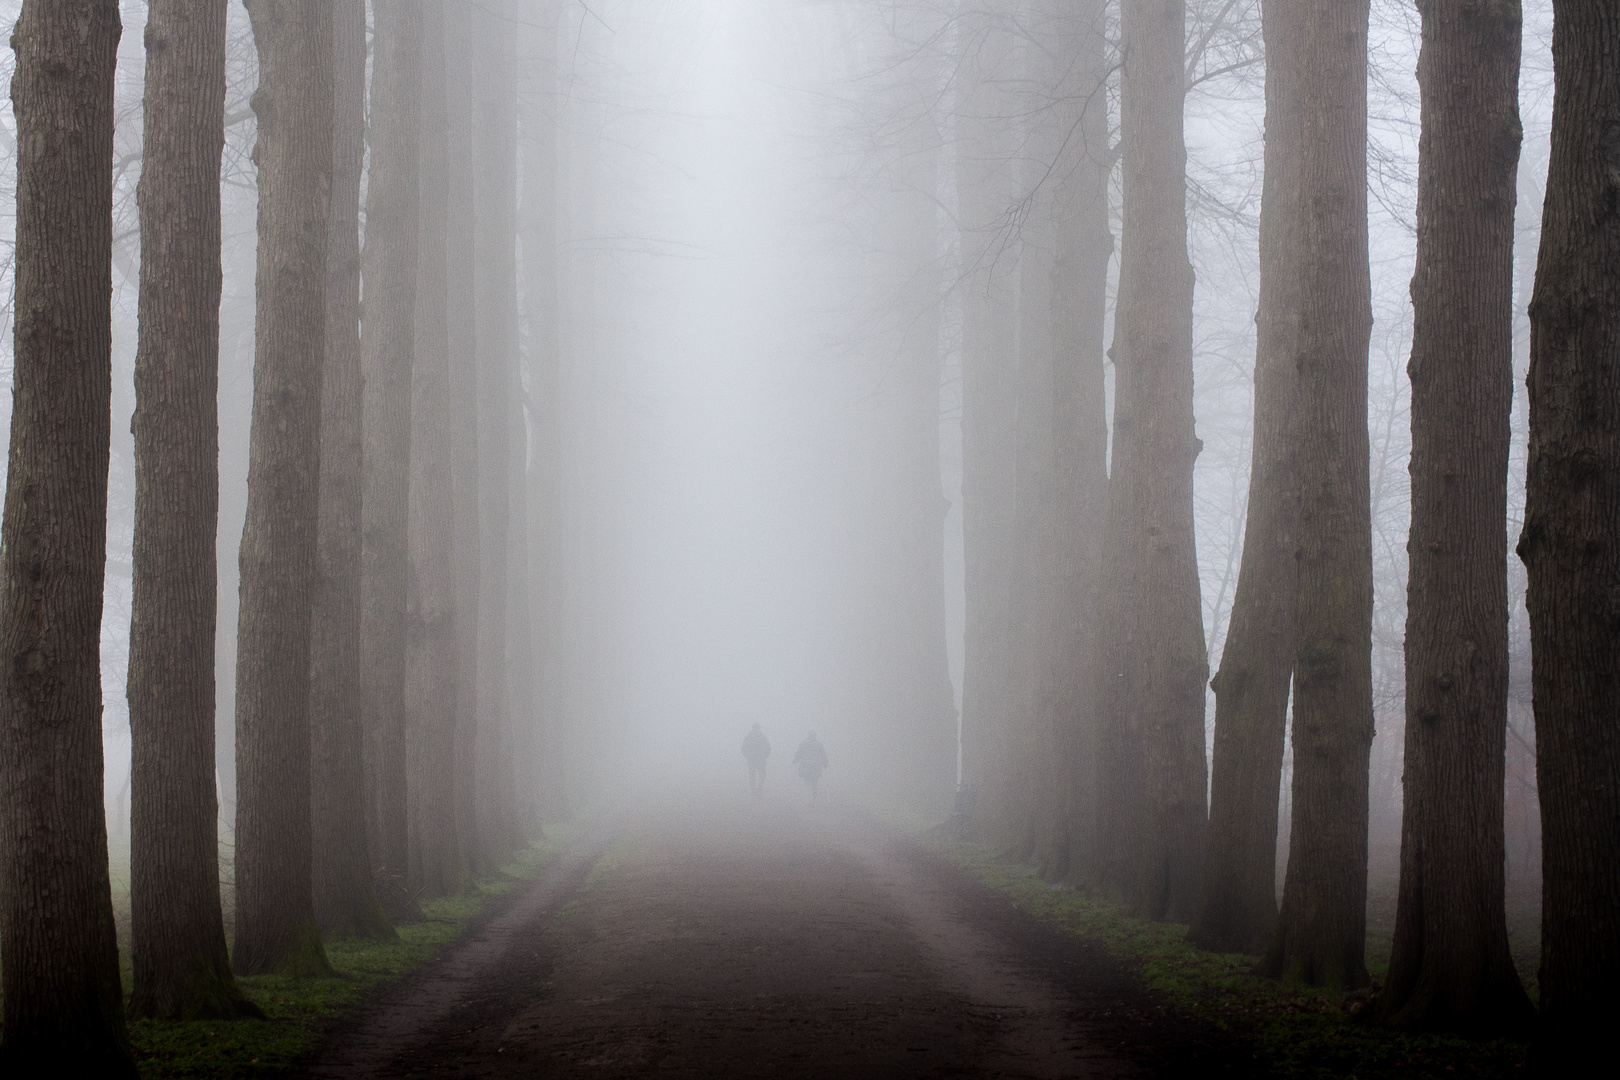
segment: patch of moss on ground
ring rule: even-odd
[[[519,882],[530,879],[565,846],[575,829],[550,829],[546,840],[520,852],[512,863],[480,881],[469,894],[423,902],[424,921],[398,927],[398,942],[343,941],[326,944],[334,977],[257,976],[238,980],[246,995],[265,1012],[265,1020],[186,1022],[137,1021],[130,1025],[130,1035],[143,1079],[271,1076],[290,1072],[322,1043],[329,1033],[382,987],[425,965],[465,931],[492,899],[509,894]]]
[[[1524,1075],[1528,1044],[1504,1042],[1476,1043],[1442,1036],[1403,1036],[1356,1019],[1367,998],[1283,985],[1251,974],[1256,957],[1207,953],[1185,941],[1186,926],[1133,919],[1111,904],[1041,880],[1033,868],[1000,860],[982,846],[930,838],[922,846],[1006,896],[1016,907],[1063,931],[1097,945],[1139,977],[1148,989],[1252,1051],[1259,1071],[1291,1080],[1327,1078],[1504,1077]]]

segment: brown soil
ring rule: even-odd
[[[310,1068],[313,1077],[935,1077],[1127,1077],[1253,1074],[1244,1061],[1196,1026],[1169,1013],[1100,954],[1012,909],[1001,897],[867,822],[835,810],[762,800],[640,813],[580,842],[448,956],[394,991]]]

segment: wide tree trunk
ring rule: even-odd
[[[1296,228],[1303,251],[1298,263],[1298,472],[1300,493],[1293,735],[1292,821],[1288,867],[1277,927],[1259,970],[1273,977],[1343,990],[1367,984],[1364,962],[1368,810],[1368,764],[1373,732],[1371,669],[1372,568],[1367,416],[1368,350],[1371,326],[1366,189],[1368,0],[1346,0],[1330,5],[1294,0],[1303,6],[1290,19],[1295,55],[1288,60],[1300,74],[1295,98],[1302,113],[1299,188],[1302,203]]]
[[[448,120],[445,101],[444,0],[423,0],[421,218],[416,314],[417,326],[412,387],[409,512],[410,579],[407,600],[407,651],[405,677],[405,709],[410,827],[410,880],[413,893],[434,897],[456,894],[466,885],[466,865],[461,853],[456,818],[454,751],[458,670],[454,582],[450,413],[449,346],[446,303]]]
[[[1050,764],[1060,772],[1052,781],[1056,800],[1040,865],[1051,878],[1084,880],[1092,865],[1095,817],[1095,714],[1097,699],[1093,667],[1098,638],[1097,603],[1107,489],[1104,363],[1108,268],[1114,250],[1109,218],[1108,185],[1111,167],[1105,84],[1109,74],[1105,0],[1057,1],[1047,5],[1051,39],[1061,43],[1052,70],[1061,72],[1052,103],[1058,130],[1068,133],[1057,160],[1053,213],[1054,255],[1052,270],[1052,425],[1054,542],[1050,588],[1056,615],[1053,625],[1054,680],[1051,688],[1055,743]]]
[[[408,531],[412,388],[419,231],[419,104],[421,65],[421,0],[395,0],[377,6],[371,101],[370,166],[363,256],[364,310],[361,345],[363,437],[361,618],[360,663],[367,778],[368,837],[377,886],[384,908],[396,921],[419,916],[408,890],[408,823],[405,724],[406,607],[409,576]]]
[[[259,61],[259,86],[252,99],[258,125],[255,152],[259,181],[254,387],[246,518],[241,548],[236,710],[238,799],[235,859],[236,912],[233,963],[236,974],[325,974],[329,969],[314,917],[312,887],[310,648],[317,551],[322,379],[327,311],[327,264],[333,136],[333,17],[329,0],[247,0]]]
[[[313,883],[316,918],[325,940],[353,938],[391,940],[397,937],[378,899],[367,841],[360,668],[362,417],[361,413],[359,196],[364,142],[366,42],[365,0],[336,0],[334,7],[334,93],[332,202],[328,262],[328,320],[322,392],[320,491],[316,590],[311,645],[311,692]]]
[[[1276,853],[1281,775],[1294,656],[1299,498],[1296,462],[1297,358],[1300,312],[1301,122],[1297,30],[1300,7],[1291,0],[1264,0],[1262,18],[1266,54],[1264,175],[1259,233],[1261,279],[1257,317],[1251,469],[1241,565],[1219,671],[1211,682],[1216,698],[1209,822],[1199,905],[1189,931],[1189,939],[1212,952],[1260,954],[1268,946],[1276,921]]]
[[[1509,656],[1506,560],[1507,477],[1513,392],[1514,215],[1521,126],[1517,106],[1522,18],[1518,0],[1426,0],[1417,74],[1423,103],[1419,155],[1417,264],[1413,282],[1411,519],[1405,656],[1406,702],[1403,821],[1399,896],[1389,974],[1378,1004],[1381,1018],[1398,1028],[1501,1037],[1527,1028],[1535,1018],[1510,956],[1505,917],[1504,793]]]
[[[104,802],[99,647],[103,597],[110,424],[112,158],[114,69],[121,25],[114,0],[27,0],[12,35],[17,64],[11,87],[17,134],[13,404],[0,562],[0,803],[0,990],[4,1003],[0,1066],[13,1075],[90,1075],[132,1078],[110,891]]]
[[[1538,1046],[1552,1075],[1606,1050],[1607,1026],[1620,1002],[1620,785],[1620,550],[1620,175],[1615,134],[1620,131],[1620,6],[1555,0],[1553,128],[1539,258],[1531,307],[1530,428],[1526,520],[1518,551],[1527,568],[1538,783],[1542,821],[1543,927],[1539,982],[1542,1022]]]
[[[218,520],[218,344],[222,277],[219,173],[224,135],[226,0],[155,0],[148,6],[142,170],[138,193],[142,246],[133,433],[136,489],[127,695],[131,730],[131,924],[134,985],[128,1012],[142,1018],[181,1020],[252,1015],[231,975],[221,908],[218,812],[214,778],[216,563],[215,538]]]
[[[1113,357],[1116,370],[1115,425],[1105,542],[1101,625],[1109,629],[1099,646],[1096,676],[1100,690],[1098,885],[1142,917],[1189,921],[1199,883],[1205,819],[1204,685],[1208,675],[1193,527],[1193,465],[1201,446],[1194,434],[1192,398],[1192,307],[1194,278],[1187,251],[1185,156],[1183,133],[1185,11],[1182,0],[1122,0],[1122,255]]]
[[[516,437],[511,424],[512,401],[519,390],[517,364],[515,206],[515,113],[511,95],[512,41],[503,0],[473,7],[474,77],[477,114],[474,155],[478,163],[474,186],[476,255],[474,265],[478,404],[480,591],[478,610],[478,656],[477,817],[484,856],[497,866],[518,843],[511,750],[511,716],[507,666],[511,489],[511,440]]]

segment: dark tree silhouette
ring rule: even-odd
[[[1527,568],[1538,782],[1543,834],[1543,908],[1539,1053],[1547,1059],[1547,1075],[1575,1072],[1607,1052],[1608,1025],[1620,1000],[1620,775],[1620,729],[1614,714],[1620,695],[1620,170],[1616,166],[1620,128],[1620,6],[1555,0],[1553,48],[1555,84],[1551,149],[1539,255],[1531,309],[1530,429],[1526,519],[1518,550]]]
[[[1368,349],[1372,324],[1366,195],[1368,0],[1345,0],[1328,6],[1297,0],[1283,48],[1299,51],[1282,61],[1299,73],[1293,98],[1301,112],[1298,232],[1302,247],[1298,275],[1298,468],[1300,504],[1293,733],[1293,817],[1284,893],[1275,932],[1259,970],[1273,977],[1345,990],[1366,985],[1365,948],[1369,754],[1373,735],[1371,672],[1372,567],[1367,416]]]
[[[0,870],[0,991],[4,1000],[0,1065],[8,1075],[83,1075],[136,1077],[127,1042],[110,888],[103,786],[99,641],[103,596],[110,424],[112,158],[114,69],[121,26],[115,0],[28,0],[12,33],[17,66],[10,86],[18,136],[13,403],[0,561]]]
[[[1187,247],[1185,152],[1183,133],[1185,8],[1182,0],[1122,0],[1122,219],[1119,297],[1112,357],[1116,368],[1115,426],[1105,539],[1101,625],[1110,628],[1100,643],[1096,676],[1100,690],[1098,879],[1102,889],[1145,917],[1188,921],[1196,899],[1205,822],[1204,685],[1208,676],[1193,528],[1192,474],[1201,445],[1194,435],[1192,399],[1192,305],[1194,280]]]
[[[1210,814],[1201,892],[1188,938],[1211,951],[1259,954],[1268,946],[1276,921],[1276,853],[1280,788],[1289,694],[1294,662],[1299,492],[1296,466],[1297,358],[1300,312],[1301,115],[1296,99],[1301,79],[1295,37],[1299,8],[1289,0],[1265,0],[1261,12],[1266,50],[1264,182],[1259,234],[1260,270],[1251,469],[1241,563],[1220,668],[1211,684],[1216,696]]]
[[[235,869],[236,911],[233,965],[237,974],[329,972],[313,911],[310,776],[310,649],[317,547],[322,373],[327,313],[327,259],[333,138],[332,5],[324,0],[247,0],[259,59],[259,86],[252,101],[258,124],[255,153],[259,182],[255,358],[247,510],[242,542],[236,702],[238,796]]]
[[[221,907],[217,795],[214,782],[218,487],[218,343],[222,279],[220,184],[226,78],[226,0],[153,0],[147,12],[142,174],[137,188],[142,244],[133,433],[136,484],[127,696],[131,731],[131,912],[133,988],[128,1010],[135,1017],[182,1020],[258,1014],[242,997],[231,974]]]
[[[336,0],[333,7],[334,55],[333,178],[328,273],[328,320],[322,395],[322,442],[317,572],[311,655],[312,800],[314,908],[321,931],[326,940],[353,938],[392,940],[396,935],[378,899],[367,841],[360,670],[362,411],[361,401],[359,201],[365,118],[366,22],[364,0]]]

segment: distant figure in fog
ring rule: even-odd
[[[770,752],[770,745],[759,724],[755,722],[742,743],[742,754],[748,763],[749,779],[751,792],[758,797],[762,792],[766,765]]]
[[[798,775],[806,781],[810,788],[813,804],[817,798],[819,780],[828,765],[828,758],[825,749],[812,730],[797,749],[793,762],[797,768]]]

